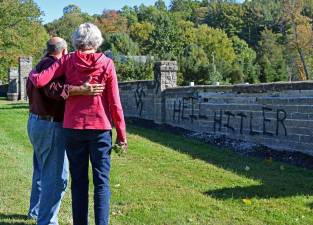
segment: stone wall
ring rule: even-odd
[[[156,123],[169,125],[197,132],[201,132],[219,137],[223,137],[250,142],[279,150],[299,151],[313,156],[313,82],[279,83],[252,85],[216,86],[176,87],[176,74],[177,66],[175,62],[160,62],[155,65],[155,81],[145,81],[125,82],[120,84],[120,89],[123,107],[126,117],[150,120]]]

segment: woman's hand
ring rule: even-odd
[[[114,152],[118,154],[119,156],[127,152],[128,150],[128,146],[127,142],[120,142],[116,141],[118,142],[114,145],[113,144],[113,148]]]

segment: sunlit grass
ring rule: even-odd
[[[111,186],[112,190],[111,211],[111,224],[118,225],[192,224],[241,224],[313,224],[313,214],[311,209],[313,205],[313,172],[307,170],[287,165],[276,162],[265,162],[258,159],[241,157],[229,151],[186,139],[179,136],[159,131],[141,128],[134,125],[128,125],[129,153],[123,156],[112,155]],[[1,100],[0,107],[0,225],[17,224],[35,224],[31,221],[25,220],[23,216],[27,213],[32,171],[32,149],[27,137],[26,126],[28,111],[26,104],[10,104]],[[59,216],[60,224],[71,224],[70,192],[68,189]],[[92,196],[90,192],[90,220],[93,225]],[[89,188],[92,192],[92,183]]]

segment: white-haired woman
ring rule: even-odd
[[[76,51],[63,57],[46,70],[37,74],[32,70],[30,77],[34,85],[41,88],[51,80],[65,74],[66,79],[66,83],[73,85],[81,85],[88,80],[92,83],[105,84],[105,89],[102,96],[70,96],[66,102],[63,127],[66,128],[66,146],[67,154],[69,159],[72,182],[72,201],[73,219],[74,225],[88,225],[88,173],[89,157],[91,162],[93,172],[94,192],[94,200],[95,222],[98,225],[108,224],[109,218],[109,207],[110,191],[109,184],[110,162],[110,155],[112,147],[111,118],[115,125],[117,132],[117,140],[120,145],[127,149],[126,134],[126,130],[122,108],[119,95],[117,78],[114,65],[112,60],[106,57],[101,53],[96,53],[103,40],[100,30],[94,25],[90,23],[84,23],[79,26],[72,36],[73,41]]]

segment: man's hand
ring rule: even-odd
[[[83,85],[79,86],[70,86],[69,91],[70,89],[70,96],[85,95],[91,95],[93,96],[100,95],[102,94],[105,87],[103,84],[90,84],[89,82],[85,82]]]
[[[83,95],[101,95],[104,89],[104,85],[102,84],[90,84],[89,82],[85,82],[87,83],[83,83],[85,84],[80,87],[82,87],[82,91]]]

